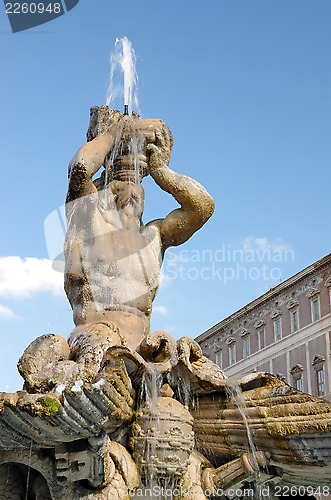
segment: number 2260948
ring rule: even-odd
[[[40,3],[17,3],[19,2],[13,3],[7,2],[5,5],[7,15],[8,14],[43,14],[47,13],[52,14],[60,14],[62,7],[61,3],[57,2],[49,2],[48,4]]]

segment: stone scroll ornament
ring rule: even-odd
[[[295,390],[279,379],[267,373],[254,373],[236,381],[228,380],[220,368],[204,356],[199,345],[187,336],[177,341],[164,331],[150,332],[150,315],[159,284],[160,269],[166,248],[183,243],[208,220],[214,209],[213,199],[198,182],[169,168],[173,137],[163,121],[124,115],[118,111],[102,106],[92,108],[86,143],[78,151],[69,164],[66,206],[67,232],[65,243],[65,290],[73,311],[74,328],[67,340],[52,334],[43,335],[31,343],[19,360],[18,368],[24,380],[23,391],[0,394],[0,498],[13,500],[17,498],[46,499],[127,500],[131,498],[171,498],[182,500],[202,500],[233,497],[234,490],[240,498],[240,491],[265,486],[271,499],[279,497],[284,488],[297,487],[311,493],[331,487],[331,404]],[[179,206],[165,217],[143,224],[144,195],[142,180],[149,174],[160,189],[173,196]],[[255,447],[248,446],[248,423]]]

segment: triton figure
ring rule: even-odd
[[[93,108],[87,143],[80,148],[69,165],[69,181],[66,205],[68,227],[65,248],[65,289],[73,311],[74,321],[80,333],[84,324],[89,331],[93,324],[100,323],[111,329],[114,342],[118,345],[123,342],[134,349],[149,332],[150,316],[154,299],[158,288],[160,269],[165,251],[168,247],[180,245],[190,238],[207,220],[212,215],[214,208],[213,199],[197,181],[173,171],[168,167],[173,143],[171,132],[163,121],[156,119],[143,120],[136,115],[128,116],[104,106],[100,108]],[[145,225],[142,221],[144,202],[144,193],[141,183],[142,178],[149,173],[159,187],[173,196],[180,206],[164,218],[154,220]],[[102,169],[101,176],[94,181],[94,175]]]

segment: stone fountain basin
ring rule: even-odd
[[[331,405],[328,401],[299,392],[273,375],[266,373],[255,373],[236,381],[242,391],[242,399],[245,404],[242,410],[245,412],[256,449],[265,452],[270,458],[269,469],[276,469],[284,482],[305,486],[316,485],[331,485]],[[217,466],[238,457],[247,450],[247,431],[239,408],[234,400],[228,397],[226,391],[219,391],[199,396],[199,405],[191,409],[194,420],[194,428],[197,449]]]
[[[268,473],[282,478],[283,483],[301,485],[331,485],[331,404],[325,400],[301,393],[271,374],[265,373],[254,373],[234,382],[223,377],[216,366],[204,357],[190,360],[183,355],[174,369],[173,378],[183,377],[191,388],[192,402],[189,410],[194,420],[195,448],[216,467],[235,459],[247,452],[247,432],[242,415],[243,410],[246,415],[256,448],[266,454],[269,460]],[[130,384],[130,377],[136,378],[138,371],[129,375],[124,368],[115,374],[106,366],[91,383],[78,380],[66,387],[57,388],[46,394],[31,394],[23,390],[12,394],[0,393],[0,449],[7,450],[52,448],[64,443],[98,436],[103,430],[116,442],[116,431],[125,425],[128,429],[134,419],[136,408],[135,384],[139,384],[139,380]],[[239,409],[235,400],[229,396],[229,388],[235,386],[241,389],[244,408]],[[126,350],[120,348],[119,353],[122,357]]]

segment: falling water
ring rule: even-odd
[[[30,478],[31,466],[32,448],[32,443],[33,445],[32,438],[30,443],[29,458],[29,462],[27,468],[27,480],[26,485],[25,500],[28,500],[29,496],[29,486]]]
[[[148,410],[144,414],[149,417],[149,425],[147,426],[145,447],[142,454],[142,459],[144,464],[143,471],[143,484],[139,490],[133,498],[135,500],[142,498],[153,500],[171,500],[174,498],[173,494],[176,489],[177,479],[171,475],[169,477],[160,471],[160,467],[159,458],[162,457],[162,442],[160,450],[160,431],[162,435],[162,416],[160,419],[160,410],[158,403],[162,393],[161,387],[163,384],[163,374],[153,369],[153,366],[149,365],[147,370],[143,376],[141,389],[139,398],[141,403],[141,407],[145,406]]]
[[[140,402],[139,406],[146,404],[149,410],[150,416],[150,428],[151,432],[146,443],[146,447],[142,457],[145,463],[144,471],[145,483],[142,487],[144,492],[144,498],[154,498],[153,491],[157,485],[156,474],[154,467],[154,457],[156,454],[156,448],[159,426],[159,416],[157,410],[157,402],[159,395],[162,382],[162,376],[159,372],[155,371],[151,365],[147,365],[147,371],[143,373],[142,382],[139,398]],[[141,497],[140,492],[135,495],[132,500],[135,500]]]
[[[144,137],[140,134],[136,134],[131,138],[129,146],[129,154],[131,154],[133,159],[134,164],[135,176],[135,186],[139,186],[140,182],[139,161],[139,157],[142,153],[144,151],[145,141]],[[139,196],[139,208],[141,208],[141,204],[142,200],[140,199],[141,197]]]
[[[197,410],[198,402],[198,398],[192,394],[190,380],[187,376],[186,372],[181,370],[180,367],[177,367],[176,371],[171,372],[168,376],[169,385],[176,388],[176,398],[188,409],[191,404]]]
[[[157,483],[156,476],[156,472],[154,466],[154,458],[156,455],[156,447],[160,424],[159,415],[157,409],[157,400],[159,396],[160,388],[162,381],[162,375],[154,370],[152,366],[149,365],[147,370],[144,374],[142,382],[143,396],[150,410],[150,420],[152,433],[146,447],[145,454],[145,460],[146,464],[145,473],[146,488],[153,490],[153,489]]]
[[[107,100],[106,102],[108,106],[114,106],[114,100],[123,96],[124,109],[127,105],[128,113],[131,116],[133,104],[135,106],[135,110],[138,111],[137,86],[138,79],[136,69],[136,58],[134,50],[130,41],[125,35],[121,39],[116,39],[115,46],[110,58],[110,64],[111,68],[110,73],[110,80],[107,95]]]
[[[111,54],[110,61],[110,78],[106,102],[109,107],[116,107],[121,110],[124,103],[124,113],[129,115],[120,121],[121,127],[117,129],[115,143],[109,158],[110,162],[114,164],[122,158],[126,157],[130,162],[133,175],[129,180],[136,185],[138,196],[138,211],[140,212],[142,205],[142,200],[140,196],[140,155],[144,153],[146,144],[145,138],[143,134],[135,124],[139,118],[132,116],[133,105],[136,113],[138,110],[137,85],[136,56],[130,40],[124,36],[116,40],[114,49]],[[118,97],[123,102],[117,102]]]
[[[154,369],[152,365],[148,363],[147,368],[142,377],[142,382],[140,394],[139,398],[140,400],[140,406],[143,402],[147,402],[152,414],[156,414],[156,410],[157,398],[159,397],[161,386],[163,379],[163,375]]]
[[[246,429],[248,449],[248,451],[253,469],[256,471],[256,479],[258,479],[259,470],[259,466],[256,454],[257,450],[255,445],[253,439],[252,433],[250,429],[249,424],[246,413],[246,404],[245,399],[243,395],[242,390],[238,385],[235,385],[226,389],[226,393],[237,407],[239,411]]]

